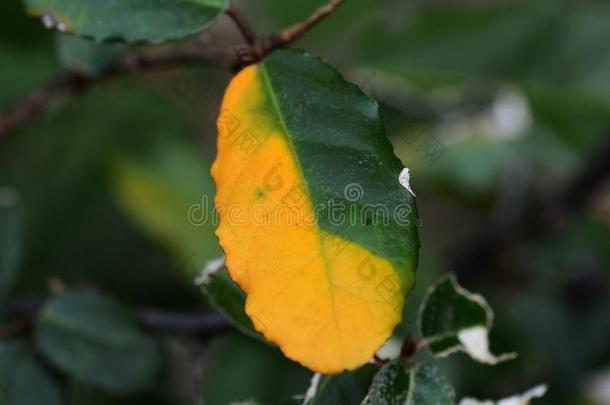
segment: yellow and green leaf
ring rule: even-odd
[[[258,64],[245,68],[232,80],[225,94],[218,122],[218,155],[211,172],[217,187],[215,203],[220,219],[217,235],[226,256],[226,264],[231,276],[247,294],[246,311],[258,331],[281,348],[285,355],[318,372],[333,373],[356,368],[367,362],[390,335],[401,318],[406,294],[413,285],[418,253],[417,212],[413,195],[399,178],[404,168],[394,155],[380,119],[377,104],[354,85],[346,82],[338,72],[317,58],[299,51],[286,50],[277,52]]]

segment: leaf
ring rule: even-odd
[[[21,234],[22,230],[21,225],[21,218],[16,207],[18,198],[15,190],[7,187],[0,187],[0,296],[7,293],[12,286],[17,276],[21,254]]]
[[[265,342],[265,340],[255,329],[250,319],[245,312],[245,306],[246,298],[243,292],[230,278],[224,264],[224,257],[207,263],[200,277],[196,280],[196,284],[201,286],[211,304],[242,332],[250,336]]]
[[[538,398],[543,397],[547,390],[547,385],[539,385],[531,389],[520,395],[516,395],[500,400],[496,402],[490,400],[482,401],[477,400],[472,398],[465,398],[460,401],[459,405],[528,405],[534,398]]]
[[[207,169],[210,163],[193,151],[193,146],[175,137],[171,139],[156,139],[150,150],[142,151],[141,146],[137,152],[129,150],[122,151],[113,163],[112,178],[113,191],[121,207],[139,229],[170,248],[180,261],[185,273],[192,279],[206,261],[221,254],[214,233],[215,219],[212,200],[214,188]]]
[[[0,403],[14,405],[61,405],[61,397],[58,385],[48,372],[33,356],[22,342],[13,341],[11,342],[0,342]]]
[[[35,330],[36,341],[42,353],[56,366],[83,383],[113,392],[122,393],[134,392],[151,386],[155,381],[161,365],[160,352],[155,341],[139,332],[135,318],[121,305],[112,299],[93,292],[77,291],[51,299],[44,308]]]
[[[383,405],[387,404],[414,405],[454,405],[455,397],[454,390],[434,366],[428,364],[416,365],[409,365],[402,359],[396,359],[385,365],[376,375],[368,394],[362,403],[364,405]]]
[[[413,285],[419,245],[416,223],[417,214],[413,195],[398,181],[403,168],[385,135],[377,104],[354,85],[347,83],[335,70],[312,55],[296,51],[279,51],[261,63],[242,70],[231,82],[226,92],[218,121],[218,155],[211,172],[217,186],[216,207],[221,221],[216,233],[225,254],[229,273],[247,295],[246,310],[258,331],[281,348],[286,356],[317,372],[333,373],[356,368],[367,362],[388,337],[401,318],[406,294]]]
[[[56,49],[60,62],[64,68],[85,74],[94,76],[100,74],[108,65],[117,54],[117,53],[125,48],[124,45],[115,43],[100,43],[88,40],[83,38],[59,34],[56,36]]]
[[[490,353],[488,336],[493,324],[493,310],[482,296],[471,293],[460,286],[454,275],[446,275],[430,287],[421,303],[418,322],[421,336],[431,352],[438,357],[444,357],[458,351],[464,351],[474,359],[480,362],[492,365],[517,357],[513,352],[497,356]]]
[[[206,362],[206,366],[201,381],[201,395],[198,404],[222,405],[252,399],[271,404],[290,403],[295,402],[288,400],[296,393],[303,392],[307,386],[307,378],[309,373],[303,368],[285,358],[277,349],[240,334],[230,334],[214,341],[209,349],[210,357]]]
[[[200,31],[218,16],[227,4],[227,0],[185,0],[177,1],[155,0],[125,0],[109,2],[105,0],[25,0],[28,12],[32,15],[38,17],[47,28],[53,28],[65,33],[71,33],[92,38],[98,41],[111,40],[120,40],[128,42],[148,42],[157,43],[167,40],[181,38]]]
[[[312,398],[306,398],[305,405],[357,405],[361,403],[367,393],[377,369],[374,365],[368,364],[356,370],[347,372],[331,376],[321,376],[318,374],[313,378],[318,378],[317,385],[311,394]]]

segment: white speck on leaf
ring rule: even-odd
[[[216,273],[222,269],[225,263],[225,257],[223,256],[213,260],[208,261],[204,267],[199,277],[195,278],[195,283],[198,287],[209,283],[211,276]]]
[[[410,171],[409,169],[405,167],[400,173],[398,177],[398,180],[400,184],[414,196],[415,196],[415,194],[412,189],[410,185]]]
[[[51,14],[45,13],[43,14],[42,14],[40,18],[42,23],[45,28],[50,29],[54,28],[56,23],[55,20]]]
[[[57,27],[58,31],[60,31],[62,33],[66,33],[68,30],[67,24],[63,22],[58,22]]]

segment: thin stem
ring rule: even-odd
[[[303,21],[283,30],[279,33],[270,37],[272,44],[271,49],[275,50],[286,46],[298,40],[316,25],[332,13],[346,1],[344,0],[333,0],[317,9],[310,17]]]
[[[175,312],[157,309],[136,309],[134,312],[140,326],[152,332],[166,334],[196,336],[201,339],[206,340],[233,330],[233,326],[223,317],[217,313],[179,312]],[[0,303],[0,316],[16,319],[0,327],[0,340],[29,332],[37,320],[38,315],[42,306],[42,302],[22,301]]]
[[[17,320],[0,327],[0,341],[8,339],[26,333],[31,327],[31,322],[28,320]]]
[[[247,44],[254,45],[257,40],[257,36],[247,21],[236,6],[235,7],[234,1],[230,1],[225,13],[232,19],[242,35]]]
[[[407,359],[411,357],[420,350],[424,346],[422,342],[414,340],[411,336],[407,336],[404,341],[400,353],[400,358]]]

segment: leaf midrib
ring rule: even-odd
[[[275,114],[279,122],[286,141],[293,157],[296,167],[305,189],[309,203],[312,203],[311,191],[304,175],[304,172],[291,136],[291,132],[288,128],[266,67],[264,62],[257,65],[260,71],[264,88],[268,94]],[[322,231],[320,227],[316,224],[320,253],[324,263],[324,269],[329,287],[333,316],[333,320],[340,348],[339,355],[343,364],[343,348],[344,347],[337,317],[336,304],[333,277],[329,264],[328,258],[326,256],[322,242],[319,236]]]

